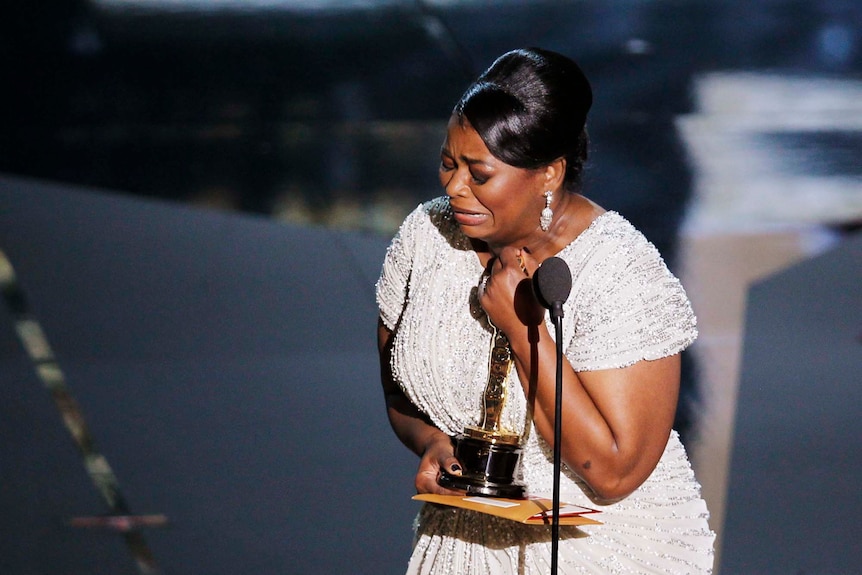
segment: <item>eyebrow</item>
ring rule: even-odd
[[[492,165],[479,159],[475,159],[471,158],[462,155],[456,159],[463,162],[470,166],[477,165],[484,166],[490,168],[494,167]],[[441,146],[441,154],[454,159],[454,157],[447,148]]]

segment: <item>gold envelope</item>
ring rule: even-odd
[[[453,495],[421,494],[412,497],[416,500],[461,508],[488,514],[530,525],[551,525],[553,516],[553,500],[541,498],[511,499],[490,497]],[[586,516],[601,513],[598,510],[561,502],[559,525],[599,525],[601,522]]]

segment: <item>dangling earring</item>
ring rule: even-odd
[[[547,232],[550,228],[554,214],[551,208],[551,203],[553,195],[553,191],[549,190],[544,193],[545,199],[545,206],[541,213],[540,222],[540,226],[543,231]]]

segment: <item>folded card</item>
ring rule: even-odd
[[[413,497],[414,500],[422,501],[480,512],[531,525],[551,525],[553,517],[553,503],[551,499],[537,498],[515,499],[454,495],[421,494]],[[560,502],[559,525],[598,525],[602,522],[586,516],[601,513],[597,510],[577,505]]]

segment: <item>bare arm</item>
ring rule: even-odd
[[[577,373],[566,360],[563,366],[562,444],[561,451],[564,462],[591,487],[598,498],[608,501],[620,500],[636,489],[652,472],[663,452],[672,426],[679,390],[680,364],[678,354],[654,361],[640,361],[630,367]],[[536,316],[535,301],[523,301],[526,295],[522,282],[526,279],[515,257],[516,251],[506,248],[501,254],[481,301],[492,320],[509,338],[520,379],[527,395],[534,403],[534,422],[539,433],[549,444],[553,442],[556,371],[556,347],[544,323],[523,319]],[[530,261],[527,268],[535,270],[536,262]]]
[[[388,418],[395,433],[404,445],[421,457],[415,483],[417,493],[434,493],[449,494],[458,492],[445,489],[437,484],[440,469],[444,468],[454,474],[460,474],[460,468],[456,459],[450,437],[432,424],[429,419],[416,408],[405,395],[393,377],[390,365],[391,344],[393,333],[378,319],[378,346],[380,358],[381,378]]]

